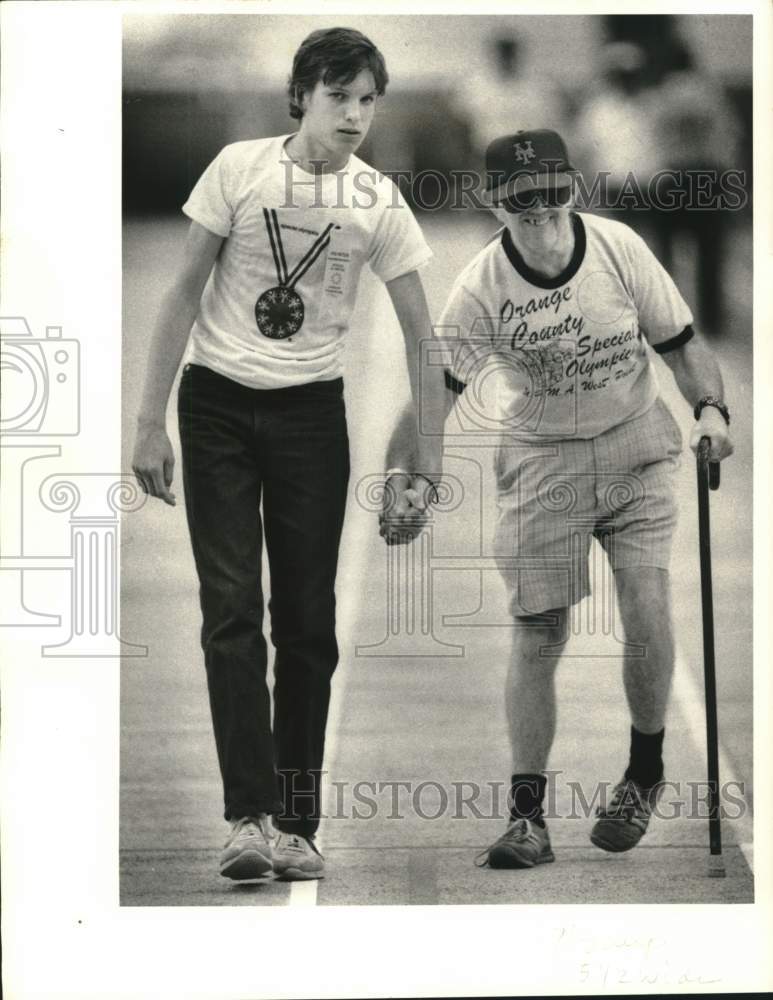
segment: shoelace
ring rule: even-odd
[[[597,807],[597,818],[622,818],[628,821],[641,817],[649,812],[646,797],[641,794],[641,790],[631,781],[617,786],[610,802],[607,807]]]
[[[532,830],[526,819],[518,819],[511,824],[506,831],[495,843],[496,844],[506,840],[511,840],[517,843],[531,842],[538,843],[538,839]],[[488,847],[483,850],[475,857],[474,862],[477,867],[485,867],[488,862],[489,853],[492,847]]]
[[[314,842],[313,836],[303,838],[297,835],[292,834],[280,833],[279,837],[287,838],[287,845],[278,844],[279,849],[292,850],[300,853],[304,853],[304,842],[311,848],[314,853],[318,854],[320,853]]]
[[[232,832],[232,840],[242,834],[249,836],[258,834],[268,841],[270,838],[260,819],[253,817],[243,817],[236,822]]]

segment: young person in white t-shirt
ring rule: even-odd
[[[227,145],[207,168],[182,209],[192,219],[179,275],[163,303],[153,337],[132,467],[146,492],[172,505],[173,453],[165,428],[166,400],[190,335],[178,401],[186,510],[200,586],[203,645],[216,744],[224,788],[225,817],[233,826],[221,858],[221,874],[239,881],[273,873],[288,879],[322,878],[325,864],[313,840],[320,816],[320,783],[331,676],[337,664],[334,583],[350,471],[342,379],[342,349],[364,264],[385,282],[403,331],[412,386],[418,385],[419,342],[432,329],[418,270],[432,255],[412,214],[394,184],[353,155],[366,136],[389,78],[380,51],[358,31],[336,28],[313,32],[296,52],[289,85],[290,116],[301,121],[297,133]],[[273,727],[271,722],[260,568],[264,540],[270,567],[271,638],[276,650]],[[431,480],[440,467],[439,444],[426,438],[417,468]],[[442,408],[442,385],[435,401]]]
[[[492,210],[503,227],[458,276],[436,330],[448,349],[446,414],[472,384],[469,418],[493,421],[502,435],[494,464],[499,501],[494,546],[506,585],[514,623],[506,697],[512,759],[510,824],[479,860],[496,868],[525,868],[554,860],[543,812],[547,763],[555,728],[554,672],[568,636],[569,609],[590,592],[588,556],[592,536],[600,540],[612,568],[625,635],[624,684],[632,722],[629,764],[608,802],[600,806],[590,840],[601,849],[617,852],[634,848],[645,831],[662,786],[664,722],[673,666],[669,558],[676,513],[672,480],[682,446],[680,430],[660,397],[651,350],[663,356],[696,417],[689,444],[695,450],[704,435],[711,440],[711,459],[722,460],[733,452],[719,368],[713,355],[693,330],[691,313],[668,274],[636,233],[624,224],[573,210],[573,168],[561,136],[547,129],[502,136],[490,145],[486,153],[487,189]],[[391,485],[401,496],[382,516],[381,534],[390,543],[407,542],[421,530],[423,515],[412,508],[409,482],[394,476]],[[389,446],[388,465],[411,470],[417,461],[412,412],[405,412]],[[474,413],[480,387],[493,370],[500,379],[497,415]]]

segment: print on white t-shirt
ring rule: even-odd
[[[393,183],[353,155],[341,172],[311,175],[300,170],[283,151],[289,135],[227,145],[203,173],[182,209],[189,217],[225,239],[194,323],[187,360],[210,368],[245,385],[257,388],[273,388],[334,379],[342,375],[342,348],[357,293],[362,268],[366,263],[385,283],[418,268],[432,257],[412,212]]]
[[[565,273],[550,280],[531,271],[512,245],[505,230],[489,243],[459,275],[435,331],[447,347],[443,353],[450,376],[467,389],[459,405],[462,423],[472,429],[504,431],[513,439],[526,441],[593,437],[647,411],[659,394],[649,346],[666,342],[692,323],[692,315],[673,282],[641,238],[624,224],[583,213],[572,213],[576,250]],[[496,384],[496,402],[491,403],[490,385]]]

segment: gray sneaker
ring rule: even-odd
[[[590,840],[596,846],[608,852],[623,852],[631,849],[637,845],[646,832],[654,808],[664,788],[663,780],[650,788],[644,788],[634,781],[623,778],[615,787],[610,801],[606,806],[597,808],[596,815],[597,819],[590,834]]]
[[[222,852],[220,866],[220,875],[238,881],[246,881],[262,878],[272,872],[272,848],[273,836],[268,818],[264,815],[256,817],[243,817],[234,823],[231,832]]]
[[[320,879],[324,877],[324,859],[314,843],[313,837],[306,837],[278,830],[273,852],[273,871],[277,878],[288,881]]]
[[[489,847],[476,857],[475,864],[479,867],[489,867],[493,869],[514,869],[531,868],[537,865],[554,861],[555,857],[552,850],[547,829],[524,818],[520,818],[512,821],[503,835]]]

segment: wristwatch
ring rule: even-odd
[[[413,478],[419,477],[425,480],[428,484],[431,491],[429,503],[439,504],[439,495],[436,483],[426,475],[422,473],[410,473],[408,470],[401,467],[387,469],[386,476],[387,483],[392,476],[399,475],[404,475]]]
[[[720,412],[728,426],[730,423],[730,417],[728,409],[724,402],[718,398],[708,395],[701,398],[696,405],[694,409],[694,419],[699,420],[703,409],[708,406],[712,406]]]
[[[429,503],[438,504],[440,499],[436,483],[425,474],[421,473],[415,475],[425,480],[428,484],[431,491],[429,495]]]

